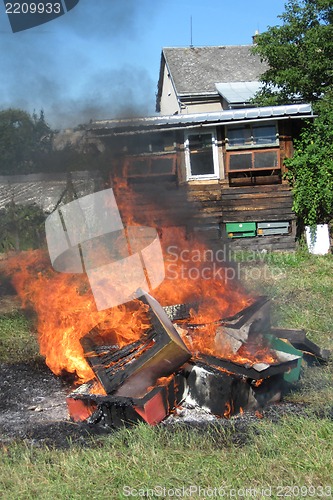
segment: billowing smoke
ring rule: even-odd
[[[7,16],[0,16],[0,27],[2,39],[6,48],[2,50],[1,59],[2,70],[0,76],[1,108],[14,107],[22,108],[30,113],[44,109],[46,118],[52,127],[61,128],[72,127],[90,120],[108,118],[117,116],[153,114],[156,80],[150,77],[148,71],[141,62],[131,67],[122,56],[127,51],[140,51],[140,40],[149,26],[155,5],[149,1],[149,21],[147,14],[147,1],[138,2],[133,0],[120,1],[90,0],[80,0],[79,4],[72,10],[59,18],[41,26],[17,33],[12,33]]]

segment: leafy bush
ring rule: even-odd
[[[302,131],[300,139],[295,144],[295,150],[293,158],[284,161],[289,170],[286,176],[293,188],[294,200],[293,209],[306,225],[314,226],[321,223],[326,223],[333,219],[333,91],[315,106],[319,116]]]
[[[34,204],[26,205],[16,205],[13,201],[0,211],[0,251],[17,250],[24,250],[30,248],[35,248],[41,246],[44,240],[44,223],[46,216],[40,207]]]

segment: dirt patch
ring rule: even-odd
[[[83,424],[75,424],[69,420],[66,402],[66,395],[71,391],[72,387],[59,377],[55,376],[43,363],[25,363],[20,364],[0,364],[1,391],[0,402],[1,406],[0,421],[0,443],[6,443],[16,440],[27,440],[31,443],[38,444],[45,444],[58,447],[67,447],[71,441],[84,444],[87,437],[92,434],[98,434],[104,431],[98,428],[92,428]]]
[[[0,296],[0,315],[3,315],[12,314],[22,309],[21,305],[21,301],[17,296],[9,295],[3,295],[5,296]]]
[[[35,446],[46,446],[60,448],[67,448],[74,445],[87,446],[96,446],[96,436],[110,434],[115,429],[83,423],[74,423],[70,421],[67,410],[66,396],[74,387],[60,377],[55,376],[41,360],[33,363],[7,364],[0,364],[0,378],[2,382],[0,401],[1,406],[0,421],[0,444],[5,445],[15,441],[23,441]],[[164,421],[160,425],[172,432],[177,428],[183,427],[205,431],[215,429],[220,436],[219,444],[224,446],[232,444],[238,446],[242,446],[248,442],[252,434],[250,430],[259,418],[265,418],[277,423],[285,415],[292,415],[307,416],[306,407],[300,404],[282,403],[266,407],[260,414],[253,412],[246,412],[242,415],[237,415],[228,420],[215,417],[199,408],[184,408],[177,410]],[[229,438],[225,436],[222,443],[222,435],[217,431],[221,427],[230,431]]]

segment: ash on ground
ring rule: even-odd
[[[84,443],[87,437],[91,434],[101,433],[101,429],[92,429],[85,425],[78,425],[71,422],[68,415],[66,400],[66,396],[72,388],[68,383],[53,374],[41,360],[37,362],[14,364],[0,364],[0,378],[1,382],[0,399],[1,410],[0,415],[0,444],[16,441],[26,441],[32,444],[40,445],[44,444],[59,447],[67,447],[70,442]]]
[[[58,448],[70,447],[74,445],[87,446],[93,446],[96,436],[107,435],[117,430],[99,425],[89,425],[85,423],[74,423],[69,420],[66,402],[66,396],[74,388],[67,381],[54,375],[41,359],[35,362],[15,364],[0,364],[1,393],[0,398],[1,411],[0,416],[0,445],[18,441],[23,441],[36,446],[52,446]],[[277,421],[286,414],[306,415],[306,407],[289,403],[280,403],[265,408],[260,414],[248,411],[241,415],[236,415],[228,419],[218,418],[202,408],[184,404],[182,407],[178,408],[159,425],[172,431],[180,426],[205,430],[210,427],[231,429],[232,435],[232,442],[238,445],[242,445],[249,441],[249,428],[262,417]]]

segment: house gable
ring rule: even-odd
[[[257,55],[252,54],[252,45],[235,46],[195,47],[179,48],[164,48],[162,52],[156,109],[163,114],[209,111],[217,111],[222,109],[222,100],[216,87],[217,83],[258,81],[260,76],[267,68]],[[167,67],[167,78],[173,83],[171,88],[169,88],[165,79],[165,71]],[[176,100],[179,104],[178,111],[171,107]]]

